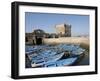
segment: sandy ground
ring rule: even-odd
[[[44,38],[43,41],[44,44],[59,44],[63,43],[70,44],[80,44],[81,43],[89,45],[89,38],[87,37],[63,37],[59,38]]]

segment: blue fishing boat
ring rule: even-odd
[[[68,44],[58,44],[60,45],[51,46],[47,45],[43,46],[39,46],[29,47],[28,48],[26,51],[26,53],[28,56],[31,62],[31,67],[55,67],[64,66],[68,66],[73,64],[78,60],[84,55],[85,49],[81,48],[80,45]],[[63,58],[64,57],[66,58]]]
[[[54,67],[64,66],[68,66],[74,64],[78,58],[77,57],[74,57],[70,58],[59,60],[55,62],[50,62],[52,63],[45,64],[45,67],[52,67],[56,66]]]
[[[57,55],[46,57],[48,56],[44,57],[36,58],[32,59],[31,66],[34,67],[41,66],[45,65],[49,63],[55,62],[61,58],[64,54],[65,53],[61,53],[59,54],[55,54]]]

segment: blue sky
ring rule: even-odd
[[[29,12],[25,12],[25,32],[31,32],[35,29],[41,29],[48,33],[56,33],[55,25],[58,24],[66,23],[71,24],[72,27],[71,30],[73,36],[76,35],[74,36],[79,35],[88,35],[89,33],[89,16],[87,15],[79,15],[65,14],[58,14],[44,13],[37,13]]]

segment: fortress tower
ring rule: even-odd
[[[58,24],[60,25],[56,25],[56,32],[59,36],[60,37],[71,37],[71,25],[67,24]]]

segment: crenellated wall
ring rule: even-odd
[[[43,41],[44,44],[58,44],[62,43],[71,44],[81,44],[81,43],[89,45],[89,38],[87,37],[63,37],[59,38],[44,38]]]

